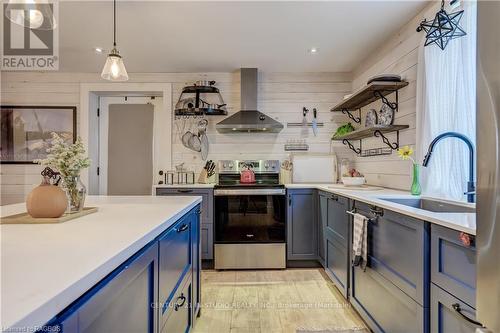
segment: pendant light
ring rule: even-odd
[[[113,0],[113,48],[107,57],[106,62],[102,71],[101,76],[104,79],[111,81],[126,81],[129,79],[123,60],[118,51],[116,47],[116,0]]]
[[[450,40],[461,37],[466,35],[466,32],[461,28],[459,24],[464,12],[463,10],[449,14],[444,10],[445,1],[441,0],[441,9],[436,13],[435,18],[431,21],[426,20],[422,21],[417,29],[417,32],[424,30],[426,34],[426,41],[424,46],[435,44],[443,50],[445,49]]]

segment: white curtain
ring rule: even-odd
[[[451,131],[459,132],[469,137],[475,146],[476,116],[475,110],[476,100],[475,88],[476,84],[476,1],[462,1],[461,6],[465,11],[460,24],[466,32],[466,36],[450,41],[444,51],[435,45],[423,46],[424,39],[420,47],[418,68],[417,101],[417,162],[421,164],[426,153],[430,142],[438,135],[444,132]],[[469,170],[468,163],[468,150],[464,142],[455,138],[446,138],[437,144],[429,164],[428,168],[421,167],[421,177],[422,193],[428,196],[439,197],[457,200],[465,200],[466,183],[468,179]]]

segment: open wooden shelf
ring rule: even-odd
[[[379,94],[381,94],[381,96],[385,96],[394,92],[408,85],[409,83],[405,81],[401,82],[393,82],[380,81],[376,82],[372,82],[356,92],[352,94],[352,96],[344,100],[332,108],[331,109],[332,112],[347,111],[352,111],[360,109],[365,106],[381,98]]]
[[[342,136],[332,138],[333,141],[354,140],[359,140],[375,136],[375,132],[387,133],[394,132],[405,129],[409,128],[409,125],[374,125],[376,126],[368,127],[364,128],[353,131]]]

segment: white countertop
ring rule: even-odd
[[[168,184],[154,185],[153,186],[154,189],[159,188],[214,188],[215,185],[217,185],[213,183],[209,184],[195,183],[193,184],[171,184],[173,185]]]
[[[354,187],[347,188],[340,184],[285,184],[285,187],[291,189],[316,189],[345,196],[360,201],[404,214],[419,219],[423,220],[459,231],[465,232],[475,236],[476,232],[476,213],[441,213],[433,212],[395,203],[379,199],[382,198],[417,198],[414,196],[410,195],[408,191],[404,191],[385,188],[372,186],[368,186],[371,190],[365,189],[361,190]],[[186,185],[156,185],[155,188],[174,188],[178,187],[197,188],[213,188],[216,184],[190,184]],[[460,204],[464,206],[475,207],[475,204],[452,201],[455,204]],[[435,199],[446,202],[447,201],[436,197]]]
[[[286,188],[292,189],[309,188],[313,188],[327,192],[344,196],[352,199],[357,200],[406,215],[459,231],[465,232],[474,235],[476,234],[476,213],[438,213],[420,209],[387,201],[379,198],[418,198],[405,191],[396,190],[378,187],[375,187],[371,190],[366,189],[362,190],[354,188],[348,188],[334,184],[285,184]],[[458,203],[464,206],[475,207],[475,204],[463,203]],[[454,200],[453,204],[458,204]],[[447,201],[440,199],[436,199],[442,201]]]
[[[201,202],[201,197],[195,196],[158,197],[152,196],[107,197],[89,196],[86,202],[87,206],[99,207],[99,212],[59,224],[0,225],[1,241],[1,324],[2,330],[13,327],[26,328],[43,325],[125,261],[169,227],[188,211]],[[1,206],[1,216],[7,216],[27,211],[24,204]]]

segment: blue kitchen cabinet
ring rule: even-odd
[[[214,214],[213,210],[214,204],[213,189],[209,188],[170,187],[156,188],[156,196],[202,196],[201,217],[201,253],[202,260],[213,260],[213,249],[214,245],[213,234],[213,226]]]
[[[185,215],[159,236],[122,264],[52,320],[46,325],[60,332],[78,333],[91,332],[165,332],[173,333],[189,331],[200,308],[200,271],[201,267],[200,248],[200,206],[198,205]]]
[[[379,215],[377,219],[371,220],[368,225],[368,261],[366,271],[357,266],[351,268],[350,302],[375,332],[428,332],[429,328],[430,285],[429,281],[430,275],[429,269],[430,235],[428,223],[388,210],[382,210],[364,203],[356,202],[355,207],[358,212],[368,217]]]
[[[431,333],[457,332],[461,333],[474,332],[479,325],[475,323],[476,289],[476,249],[473,243],[469,245],[464,245],[459,238],[460,232],[442,226],[432,225],[431,232]]]
[[[431,333],[474,333],[479,326],[471,321],[475,321],[475,309],[442,289],[433,283],[431,286]]]
[[[318,260],[318,241],[317,222],[315,205],[316,199],[315,190],[311,189],[296,189],[292,190],[288,190],[287,228],[287,260]]]
[[[318,225],[322,230],[319,234],[319,245],[324,247],[324,258],[323,265],[327,274],[342,294],[346,297],[348,296],[349,280],[349,251],[348,247],[349,241],[349,229],[350,221],[346,212],[349,208],[349,200],[344,197],[321,191],[319,193],[319,221]]]
[[[322,266],[326,267],[325,259],[326,255],[325,255],[327,243],[326,242],[326,237],[324,232],[326,227],[328,216],[328,194],[324,192],[318,192],[318,216],[317,214],[318,221],[318,258]]]
[[[100,282],[92,289],[79,299],[55,320],[56,324],[48,326],[59,326],[59,332],[79,333],[90,332],[157,332],[157,309],[155,305],[157,300],[158,272],[158,245],[155,241],[144,248]]]

